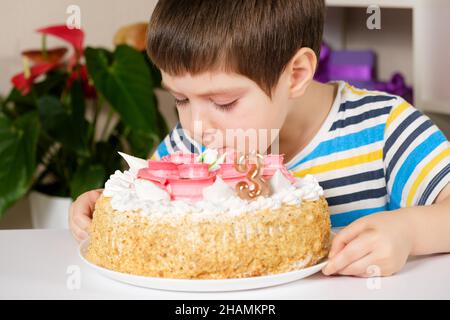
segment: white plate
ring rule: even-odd
[[[88,244],[88,240],[81,243],[79,253],[82,260],[91,267],[101,274],[111,279],[121,282],[141,287],[163,290],[176,291],[199,292],[217,292],[245,290],[269,287],[284,284],[308,277],[318,272],[327,264],[327,260],[320,262],[320,263],[310,267],[285,273],[254,277],[229,279],[207,280],[179,279],[164,278],[140,276],[114,271],[94,264],[87,260],[85,256]],[[332,237],[335,235],[332,232]]]

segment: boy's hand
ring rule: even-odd
[[[104,189],[97,189],[86,192],[82,194],[74,201],[70,207],[69,212],[69,226],[73,236],[79,242],[87,238],[88,234],[88,229],[91,223],[93,213],[96,201],[101,194]]]
[[[329,255],[329,261],[322,271],[326,275],[337,274],[363,277],[392,275],[403,267],[412,249],[413,243],[413,234],[408,217],[408,212],[403,209],[395,211],[378,213],[366,216],[355,221],[340,231],[334,238]]]

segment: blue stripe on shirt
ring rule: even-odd
[[[428,199],[432,192],[435,188],[442,180],[446,175],[450,174],[450,163],[445,167],[434,177],[426,188],[420,199],[418,203],[420,205],[425,205]]]
[[[397,99],[397,97],[393,96],[377,95],[373,95],[375,96],[366,96],[360,99],[353,101],[347,101],[341,104],[339,108],[339,112],[341,112],[347,110],[356,108],[364,105],[370,103],[386,101]]]
[[[395,153],[391,160],[388,164],[386,170],[386,181],[389,181],[390,179],[391,174],[400,158],[404,154],[407,149],[417,138],[419,136],[428,129],[434,125],[431,121],[432,120],[427,120],[414,130],[405,140],[399,147]]]
[[[327,201],[330,206],[340,205],[363,200],[375,199],[383,197],[387,195],[386,187],[383,187],[375,189],[370,189],[351,193],[338,196],[330,197],[326,197]]]
[[[387,154],[390,149],[398,139],[401,134],[406,130],[406,128],[418,118],[422,116],[422,114],[417,110],[412,113],[405,119],[403,120],[389,137],[386,141],[386,142],[383,149],[383,160],[385,159],[385,155]]]
[[[157,149],[158,155],[161,158],[169,154],[166,144],[165,139],[159,144],[159,145]]]
[[[320,183],[321,187],[325,189],[330,189],[358,183],[363,182],[375,180],[379,179],[384,178],[384,169],[380,169],[356,174],[339,178],[322,181]]]
[[[339,152],[348,150],[366,145],[380,141],[384,140],[384,133],[385,123],[383,123],[378,125],[364,129],[360,131],[328,140],[320,143],[318,147],[314,149],[311,153],[293,165],[291,168],[294,168],[299,165],[307,161]]]
[[[392,210],[400,208],[402,194],[406,183],[419,163],[429,154],[442,143],[447,140],[441,131],[436,131],[420,144],[411,152],[403,163],[395,178],[391,193],[390,206]]]
[[[370,110],[359,115],[352,116],[347,118],[338,120],[334,122],[330,130],[331,131],[335,130],[338,128],[344,128],[348,126],[358,124],[366,120],[370,119],[375,118],[382,115],[389,114],[392,108],[392,106],[387,106],[387,107]]]
[[[364,216],[378,212],[385,211],[386,211],[386,206],[379,206],[381,207],[368,208],[355,210],[337,214],[330,215],[330,219],[331,221],[332,227],[343,227]]]

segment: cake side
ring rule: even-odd
[[[302,201],[300,205],[283,203],[279,208],[269,208],[256,210],[237,215],[210,215],[196,212],[173,215],[153,215],[143,214],[141,210],[125,211],[114,210],[111,205],[111,198],[103,195],[98,200],[95,208],[87,257],[93,263],[106,268],[121,272],[153,277],[197,279],[219,279],[258,276],[285,272],[314,265],[328,254],[330,239],[330,221],[327,203],[322,195],[318,200]]]

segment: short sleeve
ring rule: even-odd
[[[404,207],[432,204],[440,192],[450,181],[450,143],[441,130],[432,122],[430,118],[404,100],[399,98],[397,103],[393,106],[386,122],[384,135],[383,158],[388,197],[388,208],[392,210]]]

